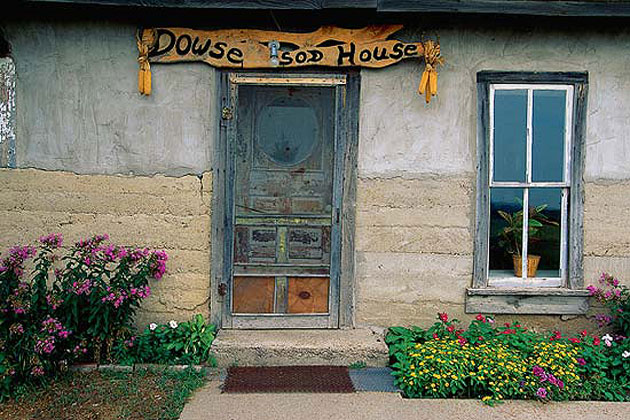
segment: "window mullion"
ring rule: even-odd
[[[525,279],[528,277],[528,258],[529,214],[529,185],[532,181],[532,145],[533,141],[532,137],[533,103],[533,89],[528,89],[527,112],[526,154],[526,182],[528,186],[524,188],[523,195],[523,224],[522,251],[521,260],[522,278]]]
[[[522,242],[521,265],[521,270],[522,268],[521,276],[523,279],[527,279],[528,256],[528,240],[529,210],[528,212],[529,204],[529,188],[524,188],[523,195],[523,221],[522,219],[523,227]]]

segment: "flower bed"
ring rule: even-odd
[[[564,336],[560,332],[542,333],[533,332],[517,322],[498,326],[492,318],[479,314],[467,328],[462,328],[457,320],[449,320],[447,313],[438,314],[439,321],[428,329],[393,327],[386,338],[392,360],[396,383],[408,398],[478,398],[489,405],[505,399],[535,399],[543,401],[586,400],[630,401],[630,341],[621,335],[589,335],[585,330],[573,336]]]
[[[151,292],[150,282],[162,279],[166,269],[167,254],[163,251],[106,244],[109,235],[99,235],[79,241],[64,252],[62,234],[52,234],[40,238],[37,246],[14,246],[0,262],[0,400],[10,395],[19,384],[41,382],[46,378],[66,370],[69,365],[76,362],[115,363],[201,363],[210,360],[209,347],[214,337],[214,329],[199,316],[188,322],[163,326],[136,335],[134,331],[134,316],[141,303]]]

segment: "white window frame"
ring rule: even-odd
[[[531,278],[527,277],[528,229],[523,228],[522,242],[521,277],[512,276],[500,277],[492,276],[489,267],[489,252],[486,259],[488,278],[488,287],[566,287],[568,274],[568,224],[569,198],[571,187],[572,162],[571,158],[573,125],[573,108],[574,86],[569,84],[564,85],[552,84],[531,84],[491,83],[489,87],[489,140],[490,146],[488,179],[488,194],[492,189],[501,188],[523,188],[523,209],[529,209],[529,188],[562,188],[561,200],[560,263],[559,277],[539,277]],[[495,158],[494,137],[494,126],[495,120],[494,109],[495,93],[500,90],[522,90],[527,92],[526,147],[526,182],[494,181],[494,162]],[[565,112],[563,182],[533,182],[532,177],[533,117],[533,98],[534,92],[540,90],[556,90],[565,92]],[[523,226],[528,226],[528,211],[523,211]],[[486,241],[490,241],[490,229]],[[487,214],[490,218],[490,207]]]

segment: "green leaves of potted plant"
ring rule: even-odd
[[[522,277],[522,251],[523,229],[523,209],[513,213],[497,210],[498,214],[507,222],[507,226],[502,229],[499,234],[500,238],[499,245],[512,255],[514,272],[517,277]],[[537,206],[533,206],[529,208],[528,223],[528,239],[530,243],[540,240],[540,236],[545,225],[554,226],[558,226],[558,223],[548,218],[543,212],[547,208],[548,204],[544,204]],[[527,259],[527,277],[535,277],[538,265],[540,260],[540,256],[528,254]]]

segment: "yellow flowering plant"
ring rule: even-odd
[[[583,353],[604,351],[593,344],[594,338],[586,337],[585,332],[577,337],[563,337],[559,332],[547,333],[537,333],[529,330],[516,322],[497,326],[492,318],[478,315],[467,329],[460,328],[458,320],[449,320],[447,314],[438,314],[439,321],[426,330],[416,327],[409,329],[399,327],[391,328],[386,340],[390,348],[390,354],[396,383],[406,396],[412,398],[479,398],[485,403],[491,405],[505,399],[535,399],[543,401],[553,400],[584,399],[582,387],[592,379],[584,369]],[[627,398],[627,392],[617,392],[617,398]]]

